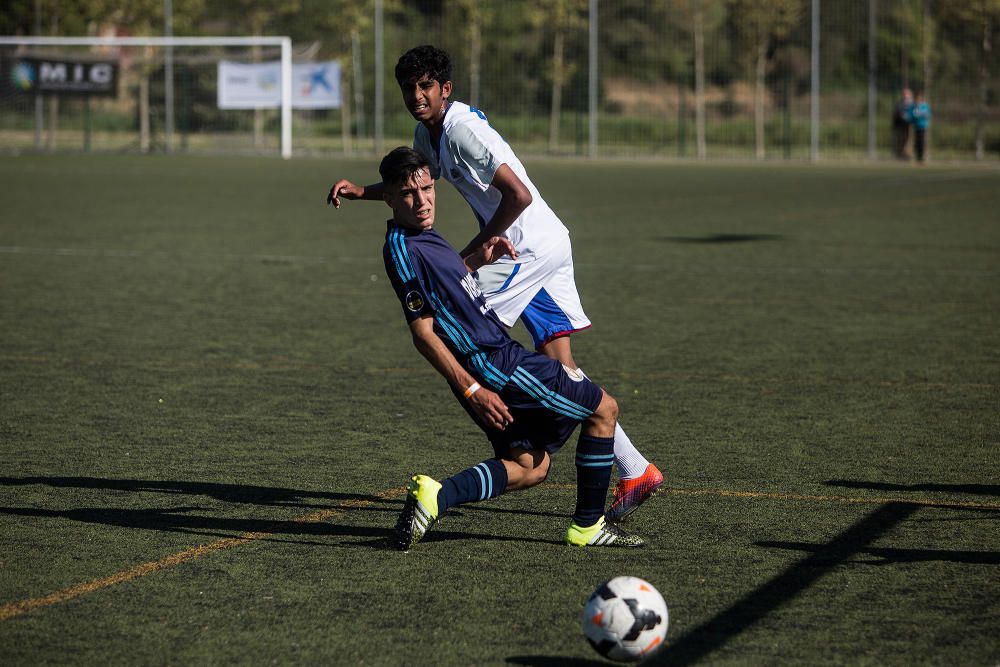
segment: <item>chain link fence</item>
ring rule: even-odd
[[[992,43],[1000,21],[1000,0],[464,0],[436,1],[373,0],[352,2],[349,17],[331,3],[300,1],[300,20],[266,25],[269,34],[287,34],[294,40],[296,60],[335,58],[341,62],[343,103],[339,109],[296,111],[293,118],[294,153],[370,154],[412,140],[413,121],[403,107],[391,70],[400,54],[414,45],[431,43],[448,50],[454,60],[454,97],[482,109],[520,153],[536,155],[702,159],[910,159],[912,142],[896,150],[892,114],[904,87],[923,92],[930,105],[929,153],[935,160],[1000,160],[1000,70]],[[214,108],[213,54],[177,54],[174,88],[179,91],[171,109],[166,109],[163,57],[149,50],[122,64],[122,92],[116,100],[44,99],[20,95],[9,81],[0,92],[0,150],[65,149],[157,150],[165,144],[166,118],[177,118],[175,150],[277,150],[279,126],[275,112],[231,112]],[[325,17],[335,29],[309,30]],[[87,123],[99,125],[103,134],[86,135]]]

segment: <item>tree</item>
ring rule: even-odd
[[[707,154],[705,106],[705,61],[704,46],[706,34],[715,31],[725,18],[725,7],[724,0],[677,0],[671,5],[676,13],[676,19],[686,30],[690,31],[692,38],[695,80],[696,141],[698,159],[705,159]]]
[[[91,0],[88,4],[93,16],[102,23],[116,26],[126,26],[132,34],[142,36],[162,35],[165,20],[164,11],[164,4],[162,0],[133,0],[127,3],[110,0]],[[154,69],[154,64],[150,63],[151,47],[141,47],[145,58],[138,69],[139,125],[139,144],[141,152],[148,152],[151,147],[151,133],[150,76]],[[189,33],[200,18],[203,10],[203,0],[175,0],[172,4],[171,17],[175,32]]]
[[[802,0],[732,0],[733,17],[741,35],[749,47],[754,74],[754,82],[755,155],[759,159],[765,158],[764,115],[765,81],[772,44],[776,40],[784,39],[801,20],[803,12]]]
[[[229,0],[224,3],[213,3],[206,18],[220,20],[227,24],[227,32],[232,34],[247,33],[252,36],[265,36],[274,25],[285,19],[298,13],[301,8],[301,0],[273,0],[269,2],[262,2],[258,0]],[[254,148],[260,147],[263,139],[263,115],[259,109],[254,109]],[[260,46],[252,46],[251,57],[255,62],[260,60]],[[156,0],[142,0],[155,2]]]
[[[484,26],[489,26],[493,17],[493,11],[487,8],[484,3],[479,0],[456,0],[455,5],[458,15],[456,25],[464,26],[461,31],[464,43],[468,45],[469,83],[468,103],[472,106],[476,106],[481,103],[480,94],[482,39]]]
[[[341,64],[341,137],[345,153],[351,153],[354,149],[352,134],[352,101],[357,124],[357,140],[361,141],[364,125],[363,82],[360,59],[362,37],[372,29],[374,8],[372,0],[301,0],[300,11],[286,14],[276,19],[274,29],[277,33],[291,35],[296,42],[312,42],[316,47],[315,52],[319,57],[337,59]],[[397,8],[397,2],[388,2],[386,10]]]
[[[952,0],[944,5],[943,21],[951,20],[965,27],[972,28],[974,39],[969,41],[977,44],[978,58],[978,94],[976,100],[975,125],[975,155],[977,160],[983,160],[985,156],[985,122],[986,108],[989,99],[990,65],[992,58],[995,29],[1000,23],[1000,0]]]
[[[899,63],[899,87],[914,87],[914,77],[910,72],[920,63],[924,61],[925,47],[925,19],[924,10],[925,0],[899,0],[892,4],[886,20],[880,29],[879,40],[879,53],[895,54]],[[922,86],[926,86],[927,81],[920,81]]]
[[[558,149],[563,89],[575,72],[576,66],[565,61],[565,41],[568,34],[585,30],[588,24],[588,8],[586,0],[546,0],[539,5],[541,21],[552,29],[552,53],[550,63],[551,92],[549,110],[549,150],[554,152]]]

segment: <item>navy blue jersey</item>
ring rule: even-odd
[[[478,284],[454,248],[434,230],[417,231],[401,227],[389,221],[383,253],[386,270],[408,322],[427,316],[433,316],[434,331],[465,369],[481,383],[497,392],[514,417],[513,424],[501,431],[486,426],[456,388],[451,389],[472,418],[488,436],[498,457],[506,457],[513,448],[544,449],[552,454],[561,447],[579,423],[589,417],[598,407],[602,399],[602,390],[585,377],[570,377],[559,362],[524,348],[512,339],[485,299]]]
[[[525,350],[507,334],[506,330],[489,305],[473,275],[469,273],[459,254],[439,233],[432,229],[421,231],[401,227],[389,220],[383,254],[387,274],[400,301],[407,322],[429,315],[434,318],[434,330],[464,367],[480,382],[498,391],[508,383]]]

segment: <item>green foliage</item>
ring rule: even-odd
[[[694,15],[701,12],[709,107],[735,118],[748,113],[747,86],[757,87],[766,122],[787,103],[799,104],[810,88],[810,11],[806,0],[674,0],[657,4],[642,0],[599,2],[599,100],[604,111],[646,114],[642,96],[660,96],[658,108],[678,106],[678,101],[662,99],[679,86],[692,97],[694,84]],[[386,125],[393,126],[409,121],[397,119],[398,97],[391,75],[398,54],[420,43],[434,43],[450,51],[455,61],[455,98],[468,101],[477,64],[480,106],[496,119],[531,116],[548,118],[555,99],[563,113],[582,112],[588,108],[588,3],[583,0],[489,0],[453,2],[386,0],[384,61]],[[958,0],[946,2],[896,0],[878,3],[876,86],[879,96],[896,96],[901,86],[930,87],[936,126],[963,127],[970,116],[980,116],[988,134],[1000,107],[1000,73],[991,41],[1000,30],[1000,0]],[[295,42],[296,57],[339,58],[346,78],[359,69],[366,116],[371,115],[374,72],[373,0],[284,0],[266,3],[259,0],[173,0],[174,34],[289,34]],[[868,3],[822,3],[820,70],[823,122],[853,121],[853,110],[845,112],[825,99],[865,95],[868,87]],[[114,30],[133,35],[160,35],[163,27],[162,0],[40,0],[42,34],[87,35]],[[34,1],[10,0],[0,18],[0,33],[34,33]],[[614,87],[636,89],[635,100],[612,99],[607,92]],[[194,124],[218,114],[204,104],[188,116]],[[352,39],[360,44],[360,63],[353,63]]]

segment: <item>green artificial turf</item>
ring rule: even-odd
[[[560,544],[575,499],[571,440],[545,486],[452,511],[407,555],[386,548],[409,474],[443,477],[486,458],[491,450],[440,379],[415,351],[381,263],[385,205],[350,201],[338,212],[324,202],[334,178],[375,179],[374,162],[117,156],[12,156],[0,160],[0,608],[0,659],[5,664],[245,664],[568,665],[600,660],[578,630],[581,606],[596,584],[621,573],[645,577],[661,591],[672,613],[667,647],[655,660],[663,664],[997,664],[1000,655],[1000,172],[989,169],[528,161],[535,183],[572,231],[577,282],[594,329],[574,338],[574,352],[585,371],[619,400],[622,424],[640,449],[666,472],[666,489],[633,517],[630,526],[650,542],[642,551],[574,550]],[[474,218],[450,186],[439,186],[438,228],[458,246],[472,237]],[[134,576],[116,584],[105,579],[138,567]]]

